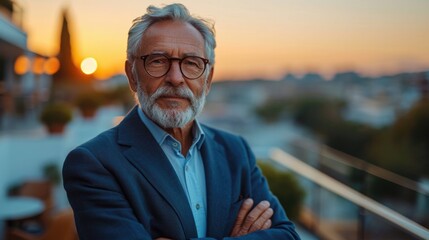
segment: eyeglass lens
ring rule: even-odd
[[[160,77],[165,75],[170,69],[172,60],[179,60],[180,65],[180,69],[182,73],[186,78],[193,79],[197,78],[201,76],[205,69],[205,63],[203,59],[198,57],[192,56],[188,56],[181,59],[173,58],[169,58],[166,56],[159,54],[152,54],[145,57],[144,62],[145,69],[148,73],[150,75],[154,77]]]

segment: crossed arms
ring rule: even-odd
[[[185,239],[187,228],[182,219],[176,217],[175,213],[158,193],[146,183],[140,183],[145,180],[138,171],[133,170],[133,166],[126,165],[127,161],[117,150],[107,154],[104,147],[96,150],[90,147],[79,147],[71,152],[67,158],[63,168],[64,184],[71,204],[74,210],[77,228],[81,239],[144,239],[150,239],[164,237],[179,239]],[[232,237],[240,239],[299,239],[292,223],[288,220],[280,206],[278,200],[269,192],[264,179],[255,164],[253,156],[245,143],[245,147],[250,155],[250,164],[251,168],[249,182],[253,200],[249,199],[243,201],[237,213],[231,212],[229,218],[232,222],[219,222],[215,224],[225,224],[225,229],[233,229],[217,235],[225,239]],[[111,163],[123,161],[120,165]],[[134,177],[139,177],[137,183]]]

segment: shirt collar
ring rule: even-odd
[[[147,117],[140,107],[138,107],[138,114],[140,118],[145,125],[149,130],[159,145],[162,145],[166,138],[169,137],[174,138],[163,129],[157,125],[157,124]],[[196,143],[197,148],[200,149],[203,143],[205,138],[205,134],[200,124],[197,120],[195,120],[192,129],[193,140],[193,144]]]
[[[192,130],[194,138],[194,140],[192,141],[196,142],[196,145],[198,149],[200,149],[203,143],[205,138],[205,134],[200,124],[196,119],[194,122],[194,124]]]

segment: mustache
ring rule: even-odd
[[[177,88],[165,86],[163,86],[159,88],[149,97],[154,100],[160,97],[175,97],[186,98],[192,100],[196,97],[194,95],[189,88],[183,87]]]

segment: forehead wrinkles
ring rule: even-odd
[[[190,39],[186,39],[178,37],[168,36],[154,36],[146,39],[149,40],[143,44],[149,47],[164,47],[173,46],[182,47],[184,46],[192,48],[199,49],[203,50],[204,44],[200,42],[194,41],[190,41]]]
[[[149,27],[142,37],[142,43],[140,49],[144,51],[148,51],[161,50],[161,51],[177,49],[178,50],[197,52],[204,53],[204,45],[205,45],[203,37],[199,31],[189,24],[187,23],[171,21],[165,21],[163,22],[159,22]]]

